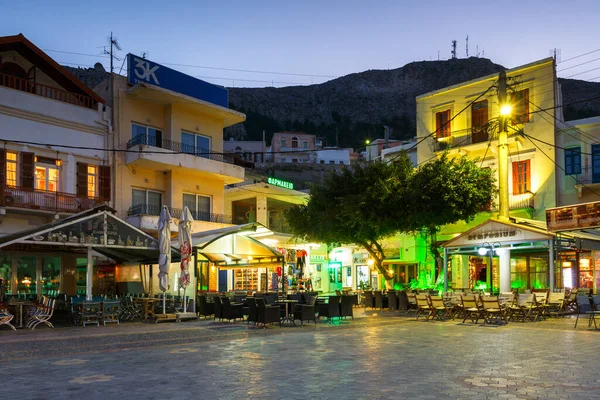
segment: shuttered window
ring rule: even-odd
[[[513,189],[513,194],[517,195],[520,194],[524,194],[530,190],[531,180],[531,175],[530,160],[512,162]]]
[[[570,175],[581,174],[581,147],[572,147],[574,148],[564,149],[565,170],[565,174]]]
[[[99,194],[103,201],[108,202],[111,200],[111,170],[110,166],[98,166],[99,178]]]
[[[450,109],[442,111],[436,113],[436,126],[437,138],[441,138],[450,136],[451,131],[450,114]]]
[[[529,89],[525,89],[516,92],[511,95],[511,103],[513,107],[514,112],[513,124],[520,124],[524,123],[529,122],[530,118],[529,109]]]
[[[26,152],[21,152],[21,167],[20,171],[21,179],[21,185],[23,189],[29,189],[33,190],[34,186],[35,178],[35,157],[34,153]]]
[[[76,193],[78,197],[83,198],[87,197],[88,188],[87,185],[87,175],[88,163],[77,162],[76,183]]]

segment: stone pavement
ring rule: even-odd
[[[14,332],[0,329],[0,367],[2,379],[0,390],[2,398],[35,399],[104,399],[109,398],[178,399],[205,398],[226,399],[399,399],[403,398],[450,399],[519,398],[526,399],[559,398],[600,399],[600,378],[597,359],[600,349],[600,333],[588,329],[586,320],[575,331],[572,318],[495,327],[460,323],[456,321],[424,322],[390,313],[366,312],[366,317],[347,322],[330,324],[321,322],[316,326],[252,329],[241,323],[227,324],[205,321],[176,324],[124,324],[120,326],[75,328]]]

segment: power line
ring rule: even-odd
[[[560,63],[568,62],[568,61],[582,57],[586,55],[587,55],[600,51],[600,49],[598,49],[585,53],[579,55],[566,59],[559,62]]]
[[[575,68],[579,66],[587,64],[600,60],[600,58],[596,58],[596,59],[591,60],[565,68],[558,70],[557,71],[557,72],[561,72],[570,69]]]

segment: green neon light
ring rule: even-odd
[[[272,177],[268,177],[268,183],[273,185],[276,186],[284,188],[293,190],[295,185],[291,182],[279,179]]]

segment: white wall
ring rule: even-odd
[[[350,154],[352,151],[352,149],[331,149],[329,150],[321,150],[317,152],[316,163],[321,163],[321,161],[324,161],[324,164],[330,164],[333,160],[335,164],[339,164],[350,165]]]

